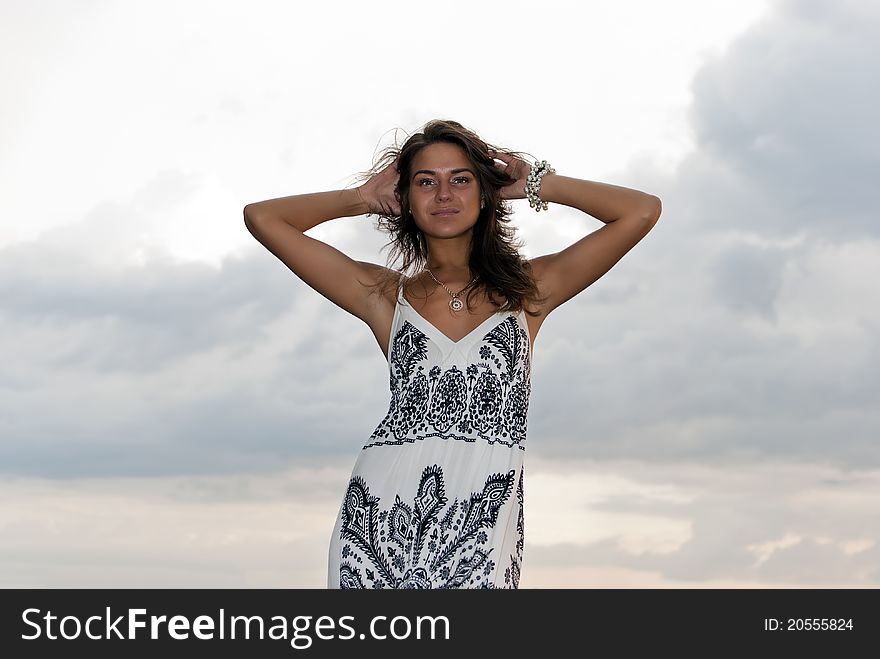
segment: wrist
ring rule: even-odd
[[[545,161],[544,159],[531,168],[526,178],[525,191],[527,197],[529,201],[529,205],[537,211],[547,210],[549,199],[544,198],[540,193],[543,186],[543,180],[546,175],[551,175],[555,173],[555,169]]]
[[[538,189],[539,196],[542,201],[547,202],[559,203],[557,195],[555,194],[559,180],[559,175],[554,172],[552,173],[548,172],[541,177],[540,183]]]
[[[370,208],[364,196],[362,188],[364,186],[358,186],[350,190],[352,194],[351,193],[350,203],[352,207],[352,215],[364,215],[370,213]]]

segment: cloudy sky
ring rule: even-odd
[[[150,2],[1,1],[0,15],[0,345],[0,587],[324,587],[332,526],[357,453],[388,408],[387,365],[368,327],[309,288],[252,238],[243,225],[242,206],[261,199],[351,186],[381,148],[433,118],[455,118],[491,142],[548,159],[560,174],[632,187],[661,197],[664,213],[654,230],[607,275],[552,314],[536,339],[526,461],[526,539],[521,587],[880,587],[880,367],[879,64],[880,6],[869,0],[799,0],[523,2]],[[603,224],[564,205],[538,215],[520,200],[515,221],[529,257],[559,250]],[[309,232],[358,259],[386,263],[385,237],[362,217],[333,220]]]

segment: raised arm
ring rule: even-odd
[[[388,190],[388,180],[396,180],[396,171],[390,166],[358,188],[295,195],[248,204],[244,208],[244,222],[251,234],[303,281],[329,300],[372,326],[376,307],[368,293],[368,286],[376,282],[379,274],[385,267],[377,264],[355,260],[328,244],[303,233],[323,222],[337,218],[362,215],[375,211],[380,192]]]
[[[542,200],[564,204],[587,213],[606,224],[559,252],[538,257],[530,260],[542,294],[549,296],[543,310],[546,314],[583,291],[605,274],[652,229],[660,217],[663,205],[658,197],[637,190],[615,185],[551,174],[545,174],[541,183],[540,196]]]
[[[540,294],[548,297],[542,308],[542,320],[554,309],[584,290],[606,273],[651,230],[658,220],[662,209],[661,200],[656,196],[625,187],[548,173],[541,178],[540,198],[545,201],[567,205],[587,213],[606,224],[561,251],[530,259]],[[525,186],[530,167],[525,161],[506,153],[494,152],[494,157],[503,162],[495,164],[516,181],[502,190],[502,195],[509,199],[526,198]]]

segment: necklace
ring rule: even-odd
[[[467,286],[457,293],[453,293],[445,284],[437,279],[429,269],[425,268],[434,281],[441,285],[452,297],[449,303],[449,307],[454,311],[460,311],[465,304],[457,297],[463,292],[472,285],[477,278],[476,275]]]

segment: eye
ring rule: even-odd
[[[461,182],[462,184],[466,184],[470,182],[470,177],[466,176],[458,176],[452,179],[455,182]],[[433,183],[433,180],[428,178],[424,178],[417,181],[417,186],[422,187],[424,183]]]

